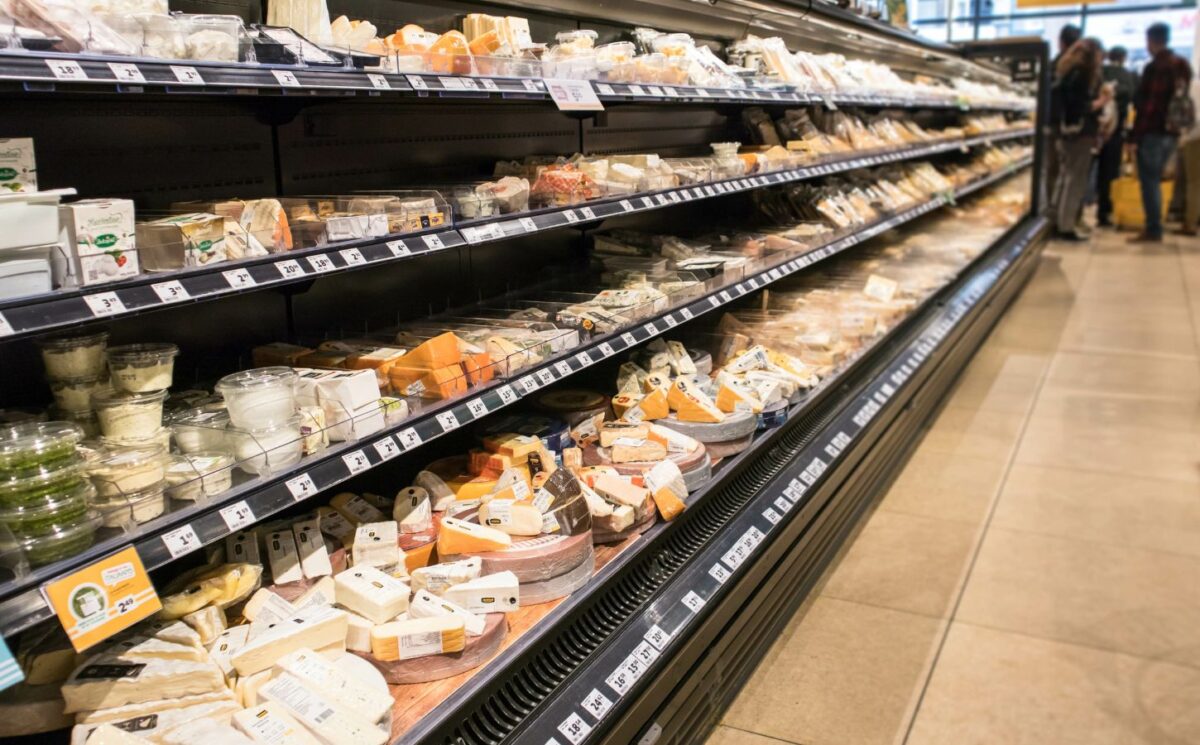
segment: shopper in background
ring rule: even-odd
[[[1097,160],[1097,224],[1102,227],[1111,226],[1112,203],[1111,190],[1112,182],[1119,178],[1124,144],[1128,137],[1129,113],[1133,97],[1137,87],[1137,76],[1125,67],[1127,60],[1127,50],[1119,45],[1109,50],[1102,71],[1103,80],[1114,89],[1112,104],[1115,108],[1115,127],[1101,146]]]
[[[1058,39],[1058,52],[1051,61],[1050,72],[1052,84],[1049,111],[1050,130],[1047,134],[1048,140],[1048,146],[1046,156],[1046,183],[1050,191],[1048,196],[1052,198],[1057,181],[1058,173],[1058,147],[1057,143],[1059,136],[1057,129],[1058,118],[1056,88],[1058,81],[1058,63],[1066,52],[1081,39],[1082,33],[1080,27],[1068,23],[1061,28]]]
[[[1200,119],[1192,127],[1181,135],[1179,145],[1179,156],[1176,163],[1175,196],[1179,197],[1179,212],[1181,223],[1179,234],[1186,236],[1198,236],[1197,228],[1200,221]],[[1200,81],[1193,79],[1191,86],[1192,100],[1200,100]]]
[[[1060,237],[1069,240],[1085,240],[1076,229],[1087,189],[1089,172],[1099,130],[1100,111],[1111,98],[1111,88],[1102,85],[1103,48],[1097,39],[1087,38],[1077,42],[1059,58],[1056,70],[1058,80],[1054,92],[1057,99],[1058,175],[1051,203],[1055,211],[1056,228]]]
[[[1165,168],[1176,147],[1178,137],[1195,123],[1189,90],[1192,72],[1187,62],[1169,49],[1169,27],[1163,23],[1155,23],[1146,30],[1147,48],[1152,60],[1145,67],[1134,98],[1135,116],[1133,139],[1145,221],[1144,231],[1130,241],[1154,243],[1162,241],[1162,206],[1161,183]],[[1184,122],[1189,111],[1193,118]]]

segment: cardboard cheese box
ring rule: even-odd
[[[133,201],[126,199],[90,199],[59,206],[60,219],[67,236],[69,251],[70,274],[82,285],[89,285],[133,277],[140,273],[139,254],[135,242],[135,213]]]
[[[224,217],[205,213],[190,213],[136,224],[137,245],[143,268],[147,271],[166,271],[189,267],[203,266],[227,260],[225,244]]]
[[[36,162],[34,151],[34,141],[30,138],[0,138],[0,190],[8,192],[34,192],[38,191]]]

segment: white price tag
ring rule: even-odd
[[[411,256],[411,251],[403,240],[394,240],[386,242],[386,245],[390,252],[395,257]]]
[[[54,77],[60,80],[86,80],[87,76],[85,72],[78,62],[70,60],[52,60],[48,59],[44,60]]]
[[[0,312],[0,336],[9,336],[15,333],[15,331],[8,320]]]
[[[654,322],[648,322],[642,327],[649,335],[653,336],[658,334],[659,330],[657,326]]]
[[[354,266],[364,264],[366,261],[360,250],[356,248],[350,248],[339,252],[345,262],[349,266]]]
[[[663,318],[668,328],[674,328],[678,323],[678,321],[673,314],[669,314]]]
[[[782,518],[780,514],[776,512],[773,508],[768,507],[763,513],[763,516],[774,525],[779,523]]]
[[[597,91],[602,95],[611,96],[615,95],[615,91],[610,85],[601,83],[596,85]]]
[[[221,509],[219,513],[226,524],[230,531],[236,531],[255,522],[256,518],[252,510],[246,501],[243,500],[227,507]]]
[[[275,267],[280,274],[285,279],[291,279],[300,277],[304,275],[304,270],[296,260],[287,260],[275,263]]]
[[[601,354],[605,357],[609,357],[616,353],[615,351],[609,343],[606,342],[599,345],[599,350]]]
[[[255,286],[256,282],[246,269],[227,270],[222,273],[230,287],[234,289],[238,289]]]
[[[658,194],[654,196],[656,201],[659,206],[665,206],[670,203],[668,198],[663,194]]]
[[[273,75],[282,87],[300,87],[300,83],[293,72],[284,70],[272,70]]]
[[[527,79],[521,81],[523,86],[527,91],[536,93],[541,92],[541,90],[535,81]]]
[[[390,83],[385,75],[374,73],[367,73],[367,78],[374,88],[382,90],[392,89]]]
[[[540,369],[535,374],[536,378],[540,381],[542,385],[548,385],[554,382],[554,374],[548,369]]]
[[[178,302],[189,299],[190,295],[179,281],[174,280],[151,285],[152,289],[163,303],[169,303]]]
[[[569,375],[573,372],[570,366],[566,361],[559,361],[553,366],[560,377],[564,377]]]
[[[622,697],[632,686],[633,681],[628,674],[625,668],[625,664],[624,662],[606,679],[606,683]]]
[[[619,202],[621,209],[625,212],[631,212],[636,209],[632,203],[628,199],[624,199]]]
[[[701,97],[709,97],[711,94],[707,89],[703,88],[697,88],[693,90],[695,94]]]
[[[538,384],[532,375],[523,377],[517,381],[517,385],[527,394],[534,392],[538,388]]]
[[[612,706],[612,702],[597,689],[593,689],[591,692],[581,703],[582,708],[596,719],[600,720]]]
[[[696,612],[705,605],[705,600],[693,591],[689,591],[680,601],[694,613]]]
[[[200,548],[201,542],[193,527],[190,524],[164,534],[162,540],[172,558],[177,558]]]
[[[312,256],[306,257],[307,261],[314,271],[321,273],[332,271],[336,268],[330,258],[325,253]]]
[[[647,90],[650,95],[662,97],[664,95],[663,91],[660,87],[656,86],[647,86]]]
[[[580,212],[584,218],[589,220],[596,219],[596,216],[593,210],[589,207],[581,207]]]
[[[371,465],[365,453],[361,450],[356,450],[341,456],[351,475],[354,475],[369,469]]]
[[[524,231],[527,233],[533,233],[538,231],[538,227],[532,218],[524,217],[519,219],[519,223]]]
[[[637,344],[637,341],[633,334],[628,332],[621,335],[620,339],[624,343],[626,347],[631,347]]]
[[[731,302],[732,298],[731,294],[727,291],[724,290],[719,293],[719,297],[723,303],[727,303]]]
[[[779,496],[774,501],[774,505],[778,508],[781,513],[785,514],[791,510],[792,504],[790,501],[782,496]]]
[[[421,235],[422,240],[430,250],[434,250],[441,249],[445,247],[438,234],[434,234]]]
[[[576,745],[584,739],[591,731],[592,727],[585,722],[579,714],[572,713],[568,718],[558,725],[557,729],[562,734],[574,745]]]
[[[648,667],[659,655],[658,650],[643,640],[635,649],[633,654],[636,658],[641,660]]]
[[[480,418],[488,413],[488,408],[486,402],[481,398],[475,398],[467,401],[467,406],[468,410],[475,419]]]
[[[566,210],[562,212],[567,222],[572,224],[579,221],[579,217],[574,210]]]
[[[126,311],[125,306],[115,292],[106,292],[83,296],[83,298],[95,317],[106,317],[121,313]]]
[[[398,439],[401,446],[406,450],[411,450],[423,443],[420,434],[413,428],[407,428],[398,434]]]
[[[645,90],[639,85],[630,85],[629,90],[632,95],[636,95],[640,96],[645,94]]]
[[[494,92],[499,90],[499,88],[494,80],[487,78],[482,78],[479,82],[485,90]]]
[[[400,451],[399,447],[393,438],[389,436],[373,444],[373,446],[380,458],[385,461],[399,455]]]
[[[143,74],[136,64],[109,62],[107,64],[117,81],[121,82],[136,83],[142,83],[146,82],[145,78]]]
[[[503,404],[508,405],[516,401],[518,397],[510,385],[506,385],[499,388],[497,392]]]
[[[604,108],[590,82],[585,80],[565,79],[545,79],[544,83],[549,94],[560,111],[600,111]]]
[[[285,482],[285,485],[295,501],[298,501],[316,494],[318,490],[312,478],[308,473],[304,473]]]
[[[414,75],[407,75],[406,78],[413,89],[418,90],[427,90],[428,88],[426,83],[420,76]]]
[[[642,637],[658,650],[662,651],[671,638],[671,635],[655,623]]]
[[[170,69],[179,83],[190,85],[203,85],[204,81],[198,70],[193,66],[170,65]]]
[[[448,432],[458,428],[460,424],[457,418],[453,412],[448,410],[437,415],[436,419],[444,432]]]
[[[664,86],[663,89],[664,93],[669,97],[679,97],[679,91],[672,87]]]
[[[716,563],[710,568],[708,573],[720,584],[724,584],[727,579],[731,576],[728,570],[721,563]]]
[[[679,313],[686,320],[691,320],[694,316],[693,312],[689,308],[685,307],[680,309]]]

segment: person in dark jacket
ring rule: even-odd
[[[1137,76],[1125,67],[1127,60],[1127,50],[1119,45],[1109,50],[1102,72],[1103,81],[1113,88],[1116,113],[1116,127],[1102,145],[1098,157],[1097,187],[1098,205],[1097,211],[1098,225],[1104,227],[1110,226],[1113,207],[1111,196],[1111,185],[1120,175],[1120,168],[1124,144],[1128,135],[1129,112],[1137,85]]]
[[[1052,197],[1057,180],[1058,172],[1058,158],[1057,105],[1056,96],[1052,95],[1049,114],[1050,130],[1047,134],[1048,140],[1048,146],[1046,156],[1046,186],[1049,191],[1048,196]],[[1082,36],[1080,28],[1073,24],[1065,24],[1060,31],[1058,39],[1058,51],[1050,63],[1052,84],[1056,84],[1058,63],[1062,57]]]
[[[1058,81],[1055,87],[1058,142],[1058,176],[1052,199],[1057,231],[1061,238],[1072,240],[1085,240],[1076,230],[1087,188],[1093,150],[1099,130],[1099,113],[1111,96],[1110,88],[1102,85],[1101,67],[1103,59],[1103,48],[1097,40],[1089,38],[1078,41],[1060,57],[1056,70]]]

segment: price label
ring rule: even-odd
[[[670,203],[666,195],[662,194],[658,194],[654,196],[656,201],[659,206],[665,206]]]
[[[400,448],[392,437],[389,436],[373,444],[373,446],[380,458],[385,461],[390,459],[400,454]]]
[[[689,308],[685,307],[680,309],[679,313],[686,320],[691,320],[694,316],[693,312]]]
[[[579,714],[573,713],[557,727],[558,731],[574,745],[576,745],[584,739],[590,732],[592,727],[585,722]]]
[[[280,274],[285,279],[293,279],[304,275],[304,270],[296,260],[287,260],[275,263],[275,267]]]
[[[655,203],[653,199],[649,197],[642,197],[641,201],[644,207],[644,208],[651,209],[655,207]]]
[[[236,269],[222,272],[224,277],[231,288],[238,289],[255,286],[256,282],[246,269]]]
[[[645,94],[645,90],[639,85],[630,85],[629,90],[632,95],[640,96]]]
[[[499,88],[494,80],[487,78],[482,78],[479,82],[485,90],[494,92],[499,91]]]
[[[609,357],[616,353],[613,347],[608,343],[606,342],[599,345],[599,350],[601,354],[605,357]]]
[[[162,540],[172,558],[177,558],[200,548],[201,542],[192,525],[189,524],[164,534]]]
[[[527,79],[521,81],[523,86],[527,91],[540,94],[541,90],[535,81]]]
[[[198,70],[194,67],[190,66],[171,65],[170,68],[176,79],[180,83],[188,85],[203,85],[204,81]]]
[[[622,697],[632,686],[633,682],[627,674],[624,663],[606,679],[606,683]]]
[[[411,250],[403,240],[394,240],[386,242],[386,246],[390,252],[394,257],[402,257],[411,255]]]
[[[178,302],[189,299],[190,295],[180,282],[175,280],[153,284],[151,287],[162,303],[169,303]]]
[[[575,357],[576,361],[579,362],[582,367],[586,367],[592,365],[592,359],[587,351],[579,352]]]
[[[83,296],[84,300],[91,310],[94,317],[106,317],[125,312],[126,308],[115,292],[105,292]]]
[[[643,638],[652,645],[657,651],[662,651],[670,640],[671,634],[667,632],[655,623],[644,635]]]
[[[243,500],[224,508],[218,512],[230,531],[236,531],[255,522],[256,518],[252,510],[246,501]]]
[[[597,84],[596,87],[600,95],[612,96],[615,95],[615,91],[610,85],[606,84]]]
[[[701,97],[710,97],[710,93],[707,89],[703,88],[696,88],[693,92],[697,95]]]
[[[596,219],[596,216],[593,210],[589,207],[584,207],[580,209],[580,211],[584,218],[589,220]]]
[[[535,373],[536,378],[540,381],[542,385],[548,385],[554,382],[554,374],[548,369],[542,368]]]
[[[52,74],[56,79],[63,80],[87,80],[86,73],[79,63],[71,60],[49,60],[44,60]]]
[[[308,473],[304,473],[285,482],[285,486],[293,497],[294,501],[299,501],[316,494],[318,490],[315,483],[312,478]]]
[[[772,508],[769,507],[764,510],[763,515],[766,519],[774,525],[779,523],[782,518],[782,516]]]
[[[273,75],[282,87],[300,87],[300,83],[293,72],[284,70],[272,70]]]
[[[636,658],[641,660],[647,667],[659,656],[659,651],[646,642],[644,640],[635,647],[633,654]]]
[[[677,192],[673,191],[668,193],[667,198],[673,203],[678,203],[682,200],[680,196]]]
[[[342,456],[342,459],[351,475],[354,475],[369,469],[371,466],[370,462],[365,454],[362,450],[356,450]]]
[[[109,62],[107,64],[116,79],[121,82],[134,83],[142,83],[146,82],[144,75],[136,64]]]
[[[424,79],[416,75],[408,75],[406,78],[412,88],[419,91],[429,89]]]
[[[444,432],[448,432],[458,428],[460,424],[457,418],[453,412],[448,410],[437,415],[436,419]]]
[[[390,90],[391,86],[389,81],[385,75],[374,73],[367,73],[367,78],[374,88],[382,90]]]
[[[473,418],[479,419],[488,413],[488,408],[486,402],[481,398],[473,398],[467,402],[467,407]]]
[[[130,546],[43,586],[43,594],[58,618],[76,651],[81,652],[118,633],[159,611],[162,606],[135,548]],[[201,546],[194,530],[188,527],[166,534],[162,539],[173,557],[181,556]],[[185,531],[191,535],[174,535]]]
[[[644,674],[646,667],[642,660],[632,654],[625,658],[623,665],[623,669],[630,681],[635,682]]]
[[[559,361],[553,366],[560,377],[564,377],[569,375],[573,372],[570,366],[566,361]]]
[[[404,430],[398,434],[398,439],[401,446],[406,450],[411,450],[422,444],[422,439],[419,433],[415,429],[410,427]]]
[[[579,221],[579,217],[574,210],[566,210],[561,212],[569,224],[577,223]]]
[[[538,387],[537,381],[535,380],[533,376],[525,376],[518,380],[517,383],[518,387],[528,394],[534,392]]]
[[[651,336],[659,334],[659,330],[656,324],[652,321],[645,324],[642,328]]]
[[[8,320],[0,312],[0,336],[9,336],[15,333],[15,331]]]
[[[728,570],[720,563],[716,563],[710,568],[708,573],[720,584],[723,585],[727,579],[731,576]]]
[[[696,612],[705,605],[705,600],[693,591],[689,591],[680,601],[694,613]]]
[[[511,404],[517,400],[517,395],[510,385],[506,385],[498,388],[498,394],[503,404],[507,405]]]
[[[604,108],[590,82],[585,80],[561,79],[545,79],[544,83],[550,96],[560,111],[600,111]]]
[[[581,703],[582,708],[596,719],[600,721],[612,706],[612,702],[597,689],[593,689],[591,692]]]
[[[723,290],[719,294],[719,299],[724,303],[728,303],[732,301],[732,297],[728,291]]]
[[[633,334],[628,332],[621,335],[620,339],[624,343],[626,347],[630,347],[636,345],[637,341]]]
[[[663,91],[660,87],[656,86],[647,86],[647,90],[650,95],[662,97],[664,95]]]
[[[315,272],[322,273],[333,271],[336,267],[327,254],[319,254],[318,255],[306,257],[307,261]]]
[[[519,223],[524,231],[527,233],[533,233],[538,231],[538,227],[532,218],[524,217],[519,219]]]
[[[790,501],[782,496],[779,496],[774,501],[774,505],[778,508],[781,513],[785,514],[790,511],[793,505]]]
[[[664,86],[663,89],[664,93],[669,97],[679,97],[680,94],[678,90],[672,87]]]
[[[366,262],[365,258],[359,249],[355,248],[351,248],[349,249],[345,249],[339,252],[345,262],[349,266],[355,266],[363,264]]]
[[[436,250],[445,248],[443,243],[438,234],[421,235],[422,240],[430,250]]]

